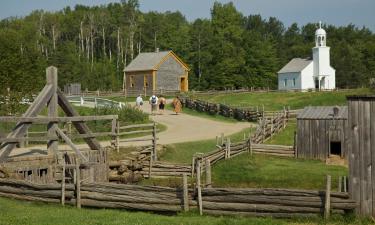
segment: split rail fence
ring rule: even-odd
[[[59,184],[36,184],[26,181],[6,179],[0,179],[0,196],[14,199],[74,205],[79,208],[84,207],[107,208],[164,213],[176,213],[193,209],[199,209],[200,214],[217,215],[234,215],[268,217],[301,217],[321,215],[328,217],[331,212],[341,214],[354,210],[357,206],[355,202],[349,198],[348,193],[340,192],[333,192],[329,189],[321,191],[285,189],[219,188],[200,188],[200,183],[197,178],[196,188],[189,188],[187,176],[182,176],[181,187],[174,188],[166,187],[129,185],[106,183],[89,183],[81,180],[79,171],[73,184],[63,182]],[[76,167],[77,171],[81,167]],[[331,183],[327,183],[328,188]]]

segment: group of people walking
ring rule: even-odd
[[[160,114],[164,114],[165,107],[167,103],[167,102],[164,96],[161,96],[157,97],[156,95],[152,95],[149,99],[149,103],[151,107],[151,114],[154,115],[158,113],[158,110]],[[178,96],[177,96],[173,99],[172,104],[176,115],[182,111],[182,104]],[[136,99],[136,107],[140,109],[143,104],[143,99],[141,93]]]

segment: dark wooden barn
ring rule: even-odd
[[[346,142],[348,138],[348,124],[347,120],[348,116],[348,108],[345,106],[326,106],[322,107],[307,107],[298,114],[297,119],[297,152],[298,158],[319,159],[324,160],[330,157],[330,155],[337,155],[343,158],[345,158],[347,154],[346,147]]]

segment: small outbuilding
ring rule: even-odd
[[[348,106],[320,106],[318,107],[306,107],[297,115],[297,154],[298,158],[319,159],[324,160],[328,158],[332,155],[337,155],[344,159],[347,155],[347,145],[346,143],[348,139]]]
[[[124,69],[124,82],[123,87],[127,93],[145,93],[150,94],[160,90],[171,91],[179,91],[184,92],[188,91],[188,77],[189,67],[172,51],[158,51],[154,52],[141,53]]]

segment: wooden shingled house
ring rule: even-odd
[[[347,151],[348,129],[348,108],[345,106],[321,106],[317,107],[306,107],[297,115],[297,154],[298,158],[302,158],[326,160],[328,158],[332,155],[337,155],[344,159],[347,155]]]
[[[140,53],[124,70],[124,82],[123,86],[125,90],[124,91],[129,94],[145,94],[150,95],[162,91],[179,91],[184,92],[188,91],[188,77],[189,67],[172,51],[157,51],[155,52]]]

